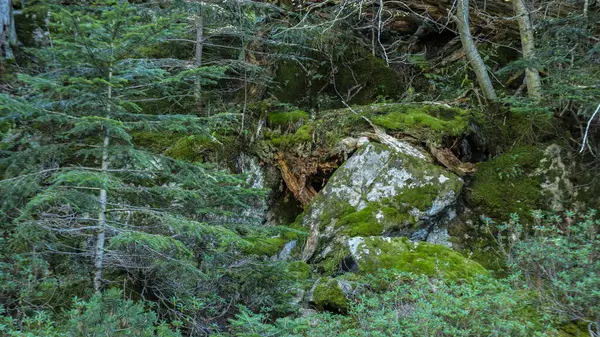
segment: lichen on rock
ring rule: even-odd
[[[399,152],[394,151],[382,144],[368,143],[360,149],[334,173],[325,187],[316,197],[298,223],[312,232],[304,252],[304,259],[309,260],[320,247],[321,253],[316,255],[325,258],[323,251],[333,251],[337,241],[354,236],[370,236],[391,233],[408,236],[420,228],[429,228],[440,219],[448,219],[445,214],[454,214],[452,208],[462,187],[462,180],[453,174],[430,162]]]
[[[554,210],[561,210],[565,202],[572,198],[575,192],[569,178],[572,170],[561,157],[559,146],[553,144],[548,146],[519,146],[487,162],[478,164],[478,169],[474,177],[467,196],[467,201],[479,213],[497,220],[507,220],[510,213],[515,213],[527,217],[532,210],[550,207]]]

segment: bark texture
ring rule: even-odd
[[[523,59],[530,62],[535,59],[535,51],[534,34],[531,15],[523,0],[513,0],[513,4],[518,23],[522,48]],[[541,99],[541,92],[542,88],[540,76],[538,69],[534,67],[528,67],[525,71],[525,75],[528,94],[531,99],[537,100]]]
[[[99,199],[100,209],[98,215],[98,230],[96,234],[96,242],[94,258],[94,264],[95,270],[93,284],[94,282],[94,291],[98,293],[102,290],[102,277],[104,253],[104,248],[106,239],[105,234],[105,230],[107,222],[106,216],[107,210],[107,191],[105,187],[101,187],[99,194]],[[104,137],[102,151],[102,156],[101,171],[106,180],[107,177],[109,164],[109,156],[108,149],[110,142],[110,135],[109,130],[106,130]],[[111,110],[112,88],[109,83],[108,90],[108,100],[106,110],[106,118],[110,118],[111,114]],[[112,71],[110,71],[108,77],[108,81],[110,84],[112,77]]]
[[[295,197],[303,206],[307,206],[314,197],[316,196],[317,192],[315,189],[310,186],[307,186],[306,181],[306,175],[301,175],[298,177],[294,174],[288,165],[284,158],[283,153],[277,152],[275,155],[275,159],[288,189],[292,192]]]
[[[0,0],[0,59],[13,59],[12,45],[16,44],[17,39],[12,8],[12,0]]]
[[[469,9],[468,0],[458,0],[457,9],[457,16],[455,20],[457,24],[464,52],[476,75],[479,86],[481,89],[485,98],[489,102],[493,102],[497,100],[497,96],[488,73],[486,66],[481,57],[476,47],[470,32],[469,19]]]

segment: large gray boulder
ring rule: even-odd
[[[336,247],[345,245],[346,239],[350,237],[388,235],[403,236],[420,235],[417,239],[426,240],[429,233],[435,230],[439,232],[444,223],[455,216],[454,208],[457,196],[462,188],[462,180],[452,173],[428,160],[426,156],[416,148],[405,142],[401,147],[392,147],[377,143],[369,143],[359,148],[351,158],[338,168],[325,187],[308,207],[300,221],[302,226],[310,230],[310,235],[303,253],[303,259],[316,262],[337,254]]]

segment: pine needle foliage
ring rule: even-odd
[[[190,295],[200,282],[210,279],[203,268],[217,261],[225,265],[228,258],[249,244],[239,232],[249,233],[256,219],[239,215],[261,196],[263,191],[247,188],[244,179],[208,165],[186,162],[137,148],[132,141],[132,132],[145,131],[211,135],[211,127],[224,121],[220,116],[209,118],[144,110],[142,102],[154,97],[177,104],[182,98],[192,97],[195,84],[212,84],[225,73],[226,67],[212,66],[194,67],[189,62],[172,59],[150,59],[142,57],[142,48],[159,44],[176,29],[169,18],[122,1],[100,0],[84,6],[49,6],[50,47],[32,51],[44,69],[38,74],[19,74],[20,90],[16,95],[0,95],[0,123],[3,138],[0,147],[0,190],[2,201],[0,209],[0,233],[14,252],[33,252],[67,274],[76,272],[82,279],[93,280],[96,293],[112,282],[128,282],[136,286],[144,281],[143,298],[151,288],[155,298]]]

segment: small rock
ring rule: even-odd
[[[293,241],[288,242],[277,255],[276,258],[278,260],[287,260],[290,258],[292,250],[296,247],[297,243],[297,241],[295,240],[291,240]]]

